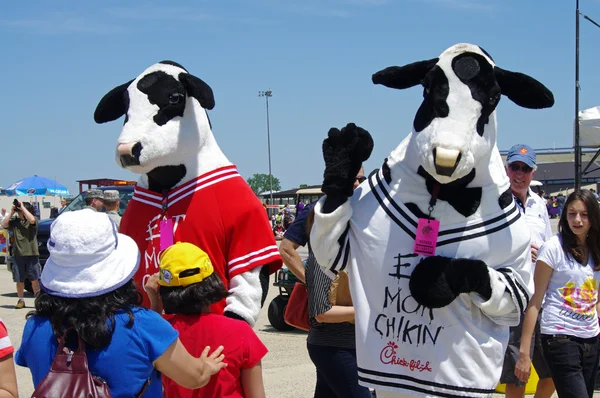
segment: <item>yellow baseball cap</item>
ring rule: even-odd
[[[159,285],[168,287],[187,286],[191,284],[201,282],[209,276],[213,274],[214,269],[210,259],[206,252],[191,243],[182,242],[178,242],[162,252],[160,259]]]

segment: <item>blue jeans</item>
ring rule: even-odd
[[[566,398],[571,397],[576,398],[589,397],[593,397],[595,379],[598,367],[599,357],[599,343],[597,337],[583,339],[578,337],[562,335],[542,335],[542,341],[544,356],[550,369],[557,393],[560,398]]]
[[[307,344],[309,356],[316,367],[317,373],[317,377],[314,398],[371,398],[371,394],[368,388],[359,385],[358,380],[356,354],[356,350],[335,347]]]

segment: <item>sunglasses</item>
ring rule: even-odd
[[[364,176],[359,176],[361,177],[357,177],[354,179],[360,183],[364,182],[366,179],[366,177]]]
[[[509,166],[510,170],[514,172],[518,172],[521,171],[524,173],[530,173],[533,169],[533,168],[525,164],[521,165],[515,163],[511,163]]]

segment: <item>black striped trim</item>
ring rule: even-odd
[[[437,247],[453,243],[476,238],[494,233],[507,227],[514,223],[521,216],[515,204],[509,211],[494,218],[476,224],[463,227],[440,231],[439,236],[442,236],[482,228],[488,225],[493,224],[503,219],[507,219],[516,212],[515,217],[500,225],[491,229],[474,234],[461,236],[444,241],[438,242]],[[374,187],[379,186],[385,197],[395,210],[407,221],[413,226],[417,228],[417,223],[394,201],[382,181],[379,172],[375,176],[377,183],[373,183],[372,179],[369,179],[369,185],[375,197],[384,210],[394,221],[398,225],[410,236],[414,239],[416,234],[409,230],[388,207],[384,202],[382,197]],[[409,209],[409,213],[414,215]]]
[[[367,378],[359,375],[358,378],[361,381],[377,385],[389,387],[400,388],[405,390],[409,390],[422,393],[428,396],[435,396],[447,398],[465,398],[465,395],[457,395],[444,392],[436,392],[423,388],[399,383],[382,381]],[[489,392],[487,395],[489,396]]]
[[[518,212],[515,217],[502,224],[491,229],[487,230],[477,233],[469,235],[462,236],[437,243],[437,247],[443,246],[449,244],[462,241],[473,239],[483,236],[490,235],[495,232],[499,231],[508,227],[518,220],[522,216]]]
[[[520,314],[524,313],[526,307],[524,306],[523,301],[520,295],[519,296],[519,291],[513,279],[507,273],[501,272],[501,273],[506,281],[510,286],[507,286],[511,292],[511,294],[514,300],[516,298],[517,303],[520,309]]]
[[[381,187],[381,189],[385,196],[393,207],[411,224],[415,227],[417,227],[418,223],[416,222],[407,214],[403,210],[392,198],[388,191],[382,183],[379,173],[376,176],[377,181],[377,185]]]
[[[347,241],[347,237],[350,227],[349,222],[348,224],[338,240],[338,245],[339,243],[340,248],[334,261],[329,270],[332,272],[337,273],[336,269],[344,251],[344,247],[348,246]],[[347,250],[343,261],[347,261],[347,254],[348,256]],[[341,269],[345,268],[345,264],[343,264]]]
[[[515,281],[516,284],[519,289],[522,293],[526,300],[527,304],[529,303],[530,299],[530,297],[526,290],[522,285]],[[507,268],[500,268],[496,270],[505,274],[507,272],[512,274],[514,270]]]
[[[469,387],[462,387],[439,383],[431,381],[422,380],[409,376],[394,374],[365,369],[358,366],[357,370],[363,373],[385,378],[403,380],[427,386],[455,391],[462,391],[480,394],[492,394],[495,389],[485,389]],[[369,380],[369,382],[374,384],[389,385],[384,383],[391,383],[392,387],[395,383],[391,382],[385,382],[378,380],[367,379],[367,378],[359,374],[359,379],[364,379],[363,381]],[[447,396],[454,397],[457,395],[441,395],[444,393],[439,393],[428,390],[421,391],[430,394],[437,394],[441,396]],[[401,385],[403,387],[412,389],[416,387]]]
[[[342,271],[346,268],[348,261],[350,246],[349,241],[346,245],[346,247],[344,253],[344,257],[340,271]]]
[[[512,290],[513,294],[517,299],[519,306],[521,309],[521,313],[523,313],[527,307],[530,300],[530,298],[526,291],[518,282],[514,280],[511,270],[506,268],[502,268],[495,270],[503,275],[509,284]],[[522,295],[525,300],[524,304],[522,298],[521,300],[521,295]]]
[[[372,192],[382,208],[395,223],[408,235],[414,239],[416,238],[416,234],[406,227],[385,204],[382,198],[375,188],[372,179],[369,179],[369,185]],[[395,202],[390,202],[396,206]]]
[[[517,211],[517,207],[513,206],[509,211],[494,218],[480,223],[455,229],[449,230],[440,231],[439,236],[441,236],[460,232],[464,232],[470,230],[477,229],[496,222],[504,218],[508,218],[511,214]]]

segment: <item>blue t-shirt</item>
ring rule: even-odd
[[[86,349],[90,373],[106,381],[113,397],[135,397],[141,390],[148,377],[152,376],[151,384],[144,394],[144,398],[162,398],[162,384],[159,372],[154,370],[153,363],[178,337],[178,332],[156,312],[141,308],[134,308],[134,322],[131,328],[126,327],[130,317],[123,311],[118,311],[115,315],[116,326],[110,345],[100,350]],[[32,374],[33,383],[36,388],[49,371],[59,343],[54,336],[49,318],[32,316],[28,319],[25,326],[20,347],[15,356],[15,361],[18,365],[29,368]]]
[[[283,237],[301,246],[305,246],[308,241],[308,236],[306,232],[306,223],[307,217],[313,207],[315,206],[316,202],[313,202],[305,207],[297,216],[295,220],[288,228]]]

